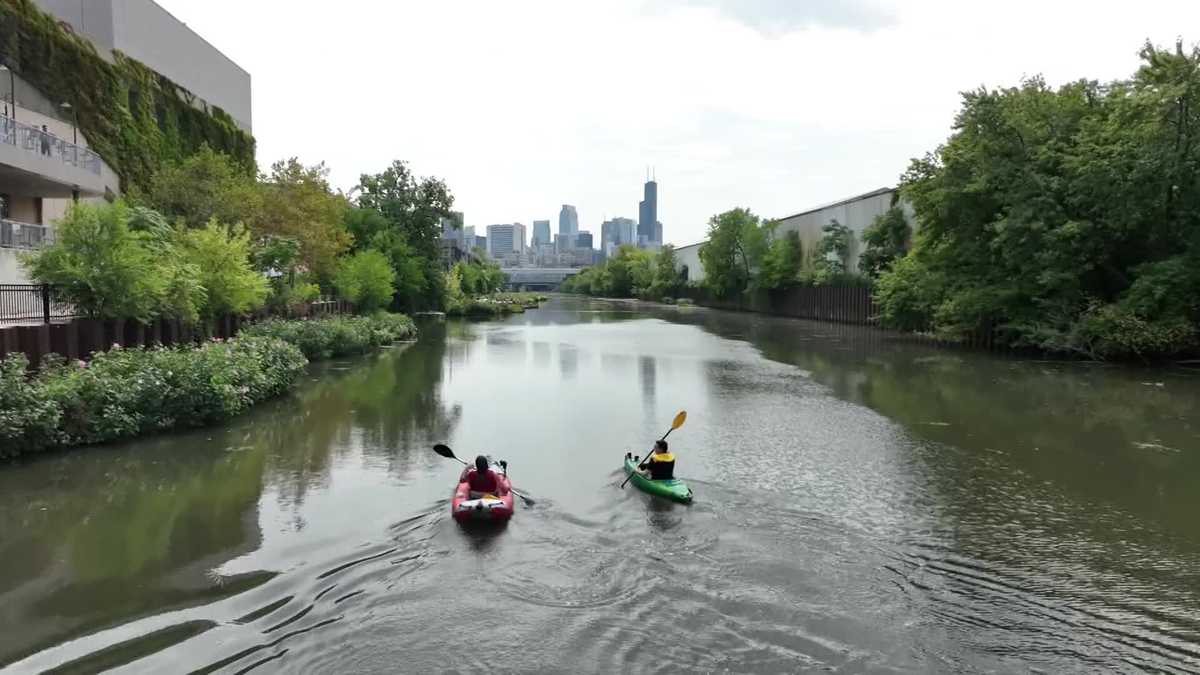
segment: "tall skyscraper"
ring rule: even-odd
[[[578,216],[575,206],[564,204],[560,210],[559,219],[559,235],[569,235],[572,241],[574,236],[578,231]]]
[[[593,249],[593,238],[591,232],[587,231],[581,231],[575,234],[575,247],[578,249]]]
[[[552,243],[549,220],[533,220],[532,247],[536,249],[539,245]]]
[[[644,198],[639,204],[638,241],[648,240],[655,240],[655,224],[657,220],[657,183],[651,178],[644,185]]]

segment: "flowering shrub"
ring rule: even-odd
[[[134,349],[116,348],[96,355],[90,363],[49,359],[33,377],[26,376],[27,361],[23,354],[11,354],[0,365],[0,457],[15,456],[51,448],[103,442],[166,429],[207,425],[238,414],[257,402],[284,393],[302,371],[307,362],[297,347],[273,338],[241,337],[230,340],[209,342],[198,347]]]
[[[258,323],[242,330],[241,335],[271,337],[281,339],[298,347],[308,359],[315,360],[363,353],[375,347],[414,337],[417,331],[410,318],[402,314],[379,313],[364,317],[336,317],[302,320],[285,320],[273,319]]]

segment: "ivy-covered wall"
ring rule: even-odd
[[[232,157],[249,172],[255,171],[254,138],[240,129],[229,115],[216,106],[196,107],[194,94],[135,60],[115,51],[113,64],[101,57],[89,40],[63,29],[55,18],[39,10],[30,0],[0,0],[0,60],[19,76],[52,100],[72,103],[78,116],[78,127],[93,148],[121,176],[123,192],[145,188],[160,165],[186,158],[205,144]]]

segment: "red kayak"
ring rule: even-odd
[[[505,522],[511,518],[514,512],[514,500],[509,479],[502,473],[492,471],[496,479],[496,490],[492,492],[471,491],[470,475],[476,471],[473,467],[463,471],[451,502],[452,517],[460,523],[477,522]]]

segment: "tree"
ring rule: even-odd
[[[261,207],[246,223],[257,238],[264,239],[272,237],[291,239],[299,243],[298,262],[302,268],[319,278],[331,276],[337,258],[350,247],[352,239],[346,228],[345,215],[349,205],[344,197],[332,191],[327,181],[328,171],[323,164],[307,167],[294,158],[272,164],[271,172],[260,177]]]
[[[859,267],[867,276],[874,279],[891,267],[894,261],[904,256],[907,252],[911,231],[902,208],[894,206],[876,218],[863,232],[864,249],[859,260]]]
[[[387,229],[377,229],[379,224],[359,214],[354,215],[356,226],[371,227],[373,231],[367,246],[379,249],[389,256],[397,273],[397,303],[410,308],[436,305],[444,296],[444,275],[441,270],[441,220],[450,216],[453,196],[444,182],[434,177],[416,178],[404,161],[394,161],[392,165],[379,174],[364,174],[360,177],[358,207],[377,211],[388,223]]]
[[[880,275],[880,308],[886,322],[923,323],[950,337],[993,328],[1002,342],[1083,353],[1093,356],[1159,356],[1195,350],[1200,313],[1194,290],[1200,283],[1200,162],[1200,49],[1161,50],[1148,43],[1141,52],[1143,64],[1131,79],[1105,84],[1082,80],[1052,90],[1041,78],[1026,79],[1020,86],[996,91],[981,89],[965,94],[952,137],[932,154],[912,162],[900,185],[920,224],[911,252]]]
[[[74,204],[56,226],[56,239],[53,244],[27,256],[23,261],[33,281],[55,286],[61,298],[89,317],[108,319],[134,318],[145,321],[154,316],[163,304],[164,280],[158,273],[157,260],[152,249],[129,227],[130,209],[121,201],[95,206],[84,203]]]
[[[755,285],[760,288],[775,290],[789,288],[799,283],[802,254],[802,244],[797,231],[790,231],[781,236],[773,236],[763,257],[759,273],[755,279]],[[776,227],[773,222],[767,227],[773,235]]]
[[[201,228],[214,218],[227,223],[243,222],[248,224],[255,219],[262,207],[262,196],[253,174],[248,173],[233,157],[215,151],[205,145],[195,154],[173,165],[164,167],[155,174],[146,193],[138,196],[135,200],[158,211],[172,219],[181,219],[188,227]]]
[[[262,307],[269,292],[267,280],[251,266],[252,241],[249,234],[241,224],[225,225],[213,218],[205,228],[188,229],[182,236],[187,258],[199,268],[201,283],[205,292],[204,302],[200,308],[200,316],[211,319],[227,314],[242,314]]]
[[[683,286],[684,282],[678,269],[674,247],[668,244],[663,246],[655,257],[654,264],[654,278],[650,289],[647,294],[648,298],[657,300],[677,295]]]
[[[853,235],[849,228],[839,223],[836,219],[832,219],[829,224],[822,228],[823,235],[816,248],[817,283],[829,283],[842,277],[847,273],[847,268],[851,242]]]
[[[701,248],[699,254],[705,273],[705,284],[719,296],[727,296],[742,292],[747,288],[766,248],[766,236],[759,224],[759,218],[746,208],[737,208],[712,217],[709,222],[708,240]]]
[[[395,291],[396,274],[386,256],[375,250],[365,250],[357,253],[343,261],[342,265],[334,280],[334,285],[342,296],[357,306],[360,310],[368,312],[384,308],[391,302]]]

